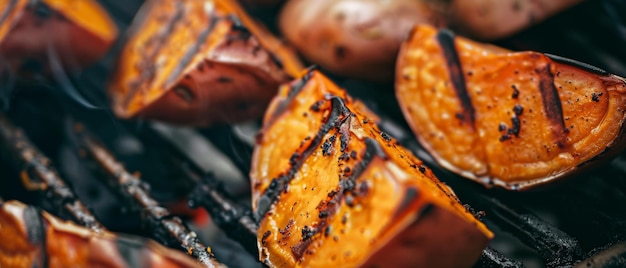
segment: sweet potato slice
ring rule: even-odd
[[[265,108],[276,92],[279,85],[297,74],[303,69],[297,58],[289,50],[262,28],[254,23],[234,1],[216,1],[212,0],[182,1],[151,0],[144,4],[133,23],[132,33],[121,54],[116,72],[109,87],[115,113],[122,118],[138,117],[162,121],[180,125],[205,126],[218,122],[233,122],[261,117]]]
[[[375,123],[357,108],[350,97],[319,72],[312,70],[299,79],[283,86],[267,111],[263,128],[259,135],[253,155],[251,177],[253,188],[253,213],[259,222],[258,243],[261,261],[269,266],[280,267],[352,267],[356,266],[375,267],[470,267],[478,258],[492,236],[491,232],[461,205],[452,191],[436,179],[432,172],[417,158],[376,127]]]
[[[461,175],[487,185],[495,185],[510,189],[525,189],[544,184],[602,162],[625,148],[624,121],[626,117],[626,83],[624,79],[588,65],[556,56],[533,52],[514,52],[454,36],[451,32],[419,24],[413,31],[409,39],[402,47],[397,66],[396,95],[406,118],[419,140],[441,165]]]
[[[204,267],[185,254],[165,247],[153,241],[143,238],[125,235],[118,235],[108,232],[96,233],[88,229],[69,222],[65,222],[49,214],[34,207],[13,200],[5,202],[0,201],[0,237],[4,238],[0,246],[0,267],[112,267]],[[216,267],[223,267],[220,263]]]
[[[38,1],[20,0],[0,0],[0,60],[3,65],[7,63],[15,70],[23,72],[44,71],[48,68],[48,52],[53,51],[65,68],[76,69],[95,62],[109,50],[118,35],[118,30],[106,11],[94,0],[42,0]]]

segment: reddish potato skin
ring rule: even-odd
[[[117,28],[104,10],[95,2],[87,0],[80,4],[74,5],[75,0],[43,0],[35,4],[31,4],[26,0],[2,0],[0,4],[0,13],[6,12],[2,18],[0,30],[0,57],[7,62],[12,69],[23,74],[42,71],[46,73],[49,67],[48,59],[50,50],[55,53],[63,67],[73,70],[86,66],[96,61],[108,51],[117,37]],[[36,62],[38,66],[32,67],[32,62]],[[82,12],[83,17],[76,16]],[[31,67],[25,67],[28,63]]]
[[[359,78],[378,82],[393,81],[394,65],[400,45],[414,24],[419,23],[428,23],[439,26],[445,25],[442,13],[431,4],[427,4],[422,1],[410,0],[392,0],[388,1],[370,0],[290,0],[284,6],[279,16],[279,27],[285,38],[309,61],[337,75]]]
[[[454,0],[450,6],[451,22],[455,29],[470,37],[485,41],[494,40],[508,37],[520,31],[543,21],[552,16],[584,1],[585,0]]]

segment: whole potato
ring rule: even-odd
[[[337,75],[353,77],[382,82],[393,80],[395,62],[400,45],[412,27],[418,23],[426,23],[437,26],[443,26],[443,15],[435,6],[444,0],[423,1],[415,0],[289,0],[285,5],[279,16],[279,24],[280,30],[287,40],[309,61]]]
[[[578,4],[585,0],[453,0],[450,9],[452,21],[455,29],[467,36],[485,41],[508,37],[524,29],[541,22],[554,15]]]

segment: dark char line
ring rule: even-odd
[[[454,39],[454,35],[449,29],[442,29],[437,33],[436,37],[445,57],[449,76],[453,85],[455,91],[461,103],[463,117],[461,120],[470,124],[473,128],[475,120],[475,110],[471,102],[470,96],[469,96],[460,60],[455,47]]]
[[[551,64],[547,64],[543,67],[535,70],[539,76],[539,88],[543,103],[543,107],[547,118],[550,122],[553,128],[553,133],[560,142],[567,131],[563,117],[562,105],[556,88],[554,84],[554,77],[551,71]]]
[[[286,174],[282,174],[278,178],[274,178],[259,200],[257,211],[253,214],[258,223],[262,220],[273,204],[278,200],[280,196],[285,190],[306,159],[321,145],[324,135],[328,133],[331,128],[335,127],[336,123],[343,118],[347,118],[350,112],[345,106],[344,101],[340,98],[335,96],[330,99],[331,103],[331,112],[327,120],[318,131],[316,135],[306,149],[300,154],[292,156],[293,161],[290,161],[292,165]]]

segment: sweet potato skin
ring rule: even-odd
[[[13,200],[0,203],[0,237],[4,238],[0,246],[0,266],[5,267],[110,267],[162,267],[166,268],[203,267],[192,259],[180,252],[169,249],[153,241],[131,236],[120,236],[108,232],[96,233],[88,229],[59,219],[34,207]]]
[[[532,52],[512,52],[452,35],[429,26],[418,25],[402,48],[397,67],[396,94],[406,118],[419,140],[441,165],[464,176],[489,186],[494,184],[509,189],[529,189],[546,183],[601,162],[624,149],[623,135],[626,116],[626,82],[621,78],[592,67],[555,56]],[[458,63],[451,59],[457,57]]]
[[[353,267],[357,266],[408,267],[424,266],[435,267],[471,267],[493,235],[461,205],[453,192],[435,178],[422,162],[376,127],[375,123],[366,116],[369,112],[361,113],[349,96],[317,71],[310,71],[300,79],[283,86],[266,113],[265,122],[254,151],[251,171],[253,211],[259,221],[258,242],[261,261],[272,267]],[[403,258],[389,259],[390,254]],[[448,241],[444,247],[441,241]]]
[[[264,110],[280,84],[301,71],[301,64],[294,54],[246,15],[234,0],[222,1],[207,0],[197,1],[174,1],[152,0],[145,3],[133,24],[132,37],[125,46],[118,62],[118,66],[109,87],[115,113],[122,118],[141,118],[188,126],[207,126],[217,123],[230,123],[260,118]]]
[[[48,59],[50,51],[54,52],[65,68],[72,70],[78,69],[88,65],[98,60],[110,49],[118,34],[117,28],[106,12],[95,0],[43,0],[33,4],[26,0],[1,0],[0,5],[0,14],[5,14],[0,20],[0,55],[14,71],[24,74],[41,71],[47,73],[49,66]],[[40,66],[32,70],[33,62]],[[31,67],[25,67],[28,63]]]
[[[393,80],[394,66],[398,51],[401,43],[415,23],[427,23],[444,26],[443,14],[424,1],[404,0],[381,1],[377,0],[290,0],[284,6],[279,16],[279,23],[280,29],[287,41],[294,45],[307,60],[337,75],[353,77],[379,82]]]

